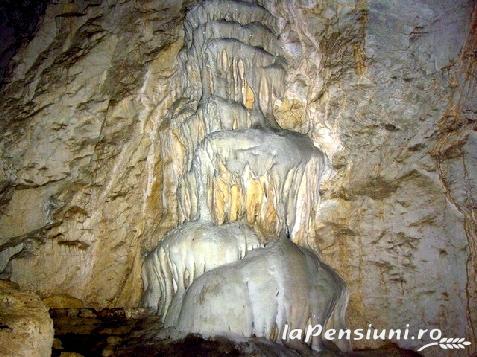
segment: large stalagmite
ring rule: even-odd
[[[179,140],[187,153],[188,172],[181,178],[178,186],[179,216],[185,223],[169,233],[154,251],[150,253],[144,264],[145,304],[161,315],[165,325],[184,332],[235,337],[263,337],[276,341],[287,324],[292,327],[302,327],[311,322],[324,324],[333,321],[343,328],[347,297],[345,283],[311,251],[301,249],[290,240],[303,243],[313,227],[312,222],[316,219],[320,181],[326,170],[325,156],[307,136],[280,128],[274,119],[272,104],[282,93],[286,67],[276,35],[277,20],[262,7],[249,3],[230,1],[206,1],[192,8],[186,18],[186,48],[180,55],[189,72],[201,74],[200,88],[190,88],[202,94],[196,112],[180,121]],[[311,344],[314,349],[323,348],[316,338]],[[257,249],[261,242],[273,241],[264,248]],[[280,232],[289,232],[289,236],[277,239]],[[259,233],[255,234],[247,225],[254,226]]]
[[[279,341],[286,324],[289,329],[318,324],[325,326],[329,319],[330,325],[336,329],[344,328],[344,314],[348,298],[343,280],[327,266],[318,260],[315,254],[292,243],[284,237],[250,253],[241,261],[211,270],[203,275],[192,284],[186,293],[177,326],[179,330],[212,336],[216,335],[237,336],[257,336]],[[321,337],[314,337],[310,342],[313,348],[321,349]],[[348,349],[347,340],[337,342],[344,351]]]
[[[161,316],[167,296],[172,305],[186,291],[174,291],[174,279],[184,278],[184,290],[203,276],[181,264],[176,276],[167,270],[159,270],[152,262],[165,245],[185,248],[195,236],[187,229],[195,225],[224,238],[210,243],[213,247],[232,246],[251,231],[263,245],[274,241],[287,229],[294,244],[309,248],[344,278],[350,295],[345,319],[352,330],[372,325],[387,329],[405,326],[441,329],[446,336],[466,336],[472,343],[465,353],[477,353],[477,214],[476,64],[477,6],[474,0],[331,1],[251,0],[176,0],[38,1],[27,9],[39,20],[29,21],[14,12],[2,12],[3,6],[21,6],[25,1],[0,1],[0,15],[29,26],[33,34],[7,33],[2,44],[11,59],[8,70],[0,49],[0,119],[0,279],[10,280],[22,290],[35,292],[44,302],[60,301],[63,307],[77,306],[128,308],[145,303]],[[226,259],[210,259],[210,270],[244,260],[239,250],[227,248]],[[203,263],[203,257],[186,249],[168,257]],[[388,341],[353,340],[355,349],[378,348]],[[426,340],[392,340],[401,347],[417,350]],[[280,149],[303,150],[301,160],[286,160]],[[424,356],[445,356],[448,351],[426,348]],[[177,231],[190,232],[190,238],[172,238]],[[201,234],[197,243],[206,244],[208,233]],[[260,166],[262,156],[271,166]],[[1,33],[9,23],[0,21]]]

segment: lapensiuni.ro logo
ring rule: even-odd
[[[304,329],[296,328],[292,329],[287,325],[284,326],[281,338],[284,340],[304,340],[307,344],[312,338],[321,336],[324,339],[332,341],[337,340],[359,341],[360,340],[388,340],[401,341],[422,340],[433,341],[423,345],[416,350],[419,352],[429,347],[436,346],[446,350],[459,350],[463,349],[472,344],[463,337],[443,337],[443,332],[439,329],[418,329],[416,334],[410,333],[409,323],[404,329],[376,329],[370,324],[367,329],[360,328],[352,330],[350,329],[328,329],[324,330],[322,325],[318,324],[316,325],[309,325]]]

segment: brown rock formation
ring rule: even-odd
[[[36,294],[19,291],[13,284],[2,281],[0,281],[0,355],[6,357],[46,357],[50,356],[53,342],[53,322],[48,313],[48,309]]]
[[[233,92],[242,109],[229,109],[238,114],[222,122],[224,106],[215,105],[221,99],[200,102],[202,79],[193,62],[184,60],[185,45],[184,17],[193,1],[79,1],[49,4],[39,23],[37,33],[15,54],[0,94],[0,268],[2,276],[46,298],[66,296],[78,306],[138,306],[142,289],[141,271],[144,255],[183,220],[177,182],[189,171],[195,149],[207,132],[221,128],[244,129],[274,117],[278,127],[303,133],[329,158],[329,170],[320,187],[320,204],[314,207],[304,243],[344,277],[351,295],[347,316],[351,327],[404,327],[441,328],[446,336],[465,336],[475,342],[467,352],[475,352],[476,311],[475,188],[476,177],[475,100],[475,4],[472,0],[412,1],[258,1],[273,17],[255,14],[277,32],[277,48],[266,34],[259,38],[266,52],[281,56],[288,64],[274,95],[275,82],[265,86],[248,78],[235,88],[220,88],[228,95]],[[251,183],[247,196],[241,185],[229,185],[226,171],[223,177],[216,177],[215,213],[217,221],[235,220],[247,205],[251,220],[260,206],[260,219],[276,227],[276,205],[262,205],[265,192],[258,183]],[[208,56],[220,55],[216,75],[240,77],[241,65],[211,47]],[[210,36],[217,35],[217,29],[202,22],[194,24]],[[252,47],[257,39],[249,36],[253,29],[243,25],[243,35]],[[400,347],[415,348],[422,342],[399,341]],[[266,113],[249,122],[245,114],[250,111]]]

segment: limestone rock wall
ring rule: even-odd
[[[342,147],[332,155],[336,174],[323,194],[317,233],[322,256],[348,280],[351,296],[348,311],[352,326],[363,326],[370,322],[379,327],[393,325],[438,326],[449,335],[465,335],[475,340],[475,274],[470,266],[475,266],[475,229],[448,194],[448,181],[453,182],[453,196],[458,192],[465,202],[475,202],[475,195],[470,188],[475,177],[467,162],[476,150],[472,145],[472,133],[475,129],[475,83],[469,63],[476,61],[469,53],[475,50],[475,3],[465,2],[401,2],[397,3],[373,2],[356,4],[364,34],[364,42],[351,45],[348,54],[329,56],[330,65],[323,73],[330,81],[319,101],[322,105],[315,107],[323,124],[336,134]],[[449,151],[445,153],[461,163],[452,169],[452,178],[443,173],[434,152],[443,142],[454,143],[459,154]],[[466,124],[457,129],[463,139],[458,145],[452,135],[442,134],[442,122],[447,120],[450,106],[455,116]],[[333,73],[344,61],[355,61],[347,73]],[[454,96],[463,97],[456,106]],[[419,342],[408,342],[407,346],[417,346]],[[374,306],[387,306],[375,311]]]
[[[166,200],[161,192],[164,162],[159,156],[158,128],[174,102],[174,94],[181,81],[171,79],[178,75],[175,66],[177,54],[182,46],[182,4],[175,2],[78,2],[51,4],[47,9],[34,39],[14,56],[9,82],[2,89],[2,122],[1,159],[2,215],[0,219],[1,250],[10,249],[7,257],[10,261],[2,275],[16,282],[23,288],[35,290],[43,297],[66,295],[83,300],[87,306],[134,306],[140,301],[142,284],[140,277],[143,246],[153,239],[153,233],[174,224],[173,216],[167,214]]]
[[[140,303],[142,282],[140,276],[143,256],[183,219],[179,209],[177,178],[190,170],[197,145],[206,134],[221,128],[244,129],[265,123],[305,134],[329,157],[329,170],[320,187],[320,203],[305,243],[343,276],[351,295],[347,314],[351,327],[363,327],[372,322],[378,327],[416,326],[441,328],[447,335],[473,338],[475,349],[476,307],[475,169],[475,5],[472,0],[412,1],[262,1],[262,5],[274,18],[266,18],[259,12],[238,14],[245,21],[255,15],[277,34],[279,46],[263,31],[260,39],[250,38],[243,22],[243,38],[234,39],[253,47],[259,39],[264,51],[284,58],[287,70],[272,69],[277,81],[252,92],[260,77],[244,69],[244,77],[232,88],[223,87],[222,75],[241,78],[241,65],[219,52],[216,46],[236,46],[236,41],[214,42],[207,55],[217,57],[214,77],[199,74],[196,64],[183,62],[185,12],[192,2],[164,1],[80,1],[50,4],[40,22],[37,34],[15,56],[1,93],[0,190],[0,268],[5,266],[1,275],[45,297],[65,294],[95,306],[134,306]],[[202,82],[215,84],[222,96],[200,101]],[[218,37],[216,26],[203,19],[192,24],[210,38]],[[243,104],[238,106],[225,99],[233,97]],[[219,30],[233,34],[233,25]],[[244,109],[257,113],[248,118]]]

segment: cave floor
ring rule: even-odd
[[[50,314],[54,321],[55,335],[52,357],[70,357],[145,356],[284,356],[312,356],[329,357],[337,356],[405,357],[421,356],[413,351],[399,349],[393,344],[377,350],[363,350],[345,354],[333,352],[316,352],[301,345],[285,345],[273,343],[257,338],[252,338],[242,342],[236,342],[224,338],[204,339],[198,336],[189,335],[179,340],[171,340],[157,337],[160,330],[159,317],[149,315],[144,309],[131,309],[111,308],[105,309],[83,308],[71,308],[65,309],[51,308]]]

